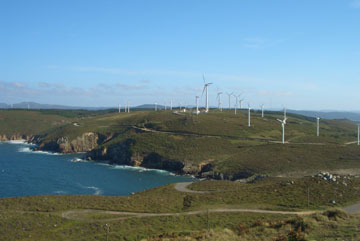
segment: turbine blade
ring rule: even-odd
[[[202,93],[201,97],[202,97],[205,91],[206,87],[206,85],[205,85],[203,90]]]

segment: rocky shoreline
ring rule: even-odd
[[[204,161],[199,164],[195,164],[190,161],[172,160],[167,159],[155,152],[147,153],[133,153],[130,147],[134,144],[134,140],[128,139],[122,142],[107,146],[102,145],[113,138],[113,135],[106,136],[91,132],[87,132],[72,140],[70,140],[64,136],[52,141],[47,141],[43,136],[37,135],[25,135],[21,134],[9,135],[0,135],[0,141],[24,140],[29,143],[37,145],[34,149],[36,151],[43,151],[66,154],[79,153],[85,153],[83,158],[90,161],[101,162],[106,162],[110,164],[121,165],[126,165],[130,166],[164,170],[176,173],[178,175],[190,175],[199,178],[204,178],[222,180],[236,180],[250,177],[253,174],[247,173],[242,173],[238,175],[231,176],[227,176],[221,173],[214,172],[211,163]]]

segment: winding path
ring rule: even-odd
[[[187,187],[193,183],[194,182],[183,182],[181,183],[176,183],[174,187],[177,191],[181,192],[190,193],[195,193],[200,194],[211,193],[208,191],[196,191],[188,189]]]
[[[158,217],[173,217],[195,215],[203,214],[208,213],[250,213],[269,214],[292,215],[309,215],[320,212],[324,210],[310,211],[287,211],[265,210],[257,209],[235,208],[217,208],[215,209],[201,210],[185,212],[181,213],[156,213],[134,212],[109,211],[99,210],[86,209],[78,210],[73,210],[65,211],[61,213],[61,217],[72,220],[92,222],[99,221],[110,221],[123,220],[131,218]],[[188,186],[194,182],[184,182],[182,183],[176,183],[174,187],[176,191],[187,193],[194,193],[201,194],[210,193],[210,191],[196,191],[188,189]],[[344,211],[353,214],[360,212],[360,203],[343,208]],[[95,218],[87,217],[87,215],[95,215],[93,214],[108,215],[117,215],[117,217],[113,217],[97,219]]]
[[[250,209],[245,209],[223,208],[218,208],[220,209],[215,209],[192,211],[180,213],[148,213],[126,212],[110,211],[88,210],[90,209],[82,210],[73,210],[65,211],[61,213],[61,217],[72,220],[83,221],[110,221],[123,220],[131,218],[158,217],[175,216],[185,216],[202,214],[209,213],[252,213],[269,214],[292,215],[310,215],[315,213],[319,211],[301,211],[297,212],[287,211],[274,211],[270,210]],[[82,216],[93,213],[98,214],[118,215],[122,216],[120,217],[105,219],[90,219]]]

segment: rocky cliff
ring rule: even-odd
[[[25,140],[38,145],[34,150],[39,150],[62,153],[74,153],[85,152],[85,158],[94,161],[105,161],[114,164],[135,166],[139,166],[147,168],[160,169],[175,172],[179,174],[188,174],[204,178],[233,180],[241,178],[246,178],[252,175],[252,173],[241,173],[237,175],[228,176],[214,171],[212,160],[204,161],[200,163],[193,162],[190,160],[181,160],[169,159],[155,152],[134,152],[132,147],[137,144],[134,139],[128,139],[124,141],[110,145],[102,145],[113,138],[113,134],[106,136],[92,132],[87,132],[72,140],[67,137],[59,137],[58,139],[50,141],[46,139],[46,136],[32,135],[23,135],[19,134],[9,135],[0,135],[0,141],[17,140]]]
[[[95,133],[91,132],[87,132],[78,137],[73,140],[69,140],[69,138],[65,137],[61,137],[56,140],[52,141],[48,141],[38,140],[38,147],[35,149],[55,152],[64,153],[70,153],[87,152],[92,150],[102,143],[106,138],[105,136]]]
[[[34,135],[18,134],[8,135],[2,134],[4,135],[0,135],[0,141],[6,141],[19,140],[23,140],[30,141],[33,136]]]

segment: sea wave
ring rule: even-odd
[[[95,190],[94,191],[93,195],[101,195],[102,194],[102,190],[100,188],[93,186],[88,186],[85,188],[91,189]]]
[[[69,161],[74,162],[86,162],[88,161],[80,158],[74,158]]]
[[[62,195],[67,194],[67,192],[62,190],[57,190],[59,191],[54,191],[54,194]]]
[[[44,151],[35,151],[29,147],[22,147],[18,149],[18,152],[22,152],[36,154],[51,155],[61,155],[63,154],[50,152]]]
[[[123,165],[112,165],[112,168],[116,169],[120,169],[133,171],[140,172],[154,172],[166,174],[170,174],[171,172],[165,170],[155,169],[151,169],[142,167],[138,167]]]
[[[10,140],[8,141],[2,141],[3,143],[12,144],[16,144],[29,145],[31,146],[34,145],[26,142],[28,141],[24,140]]]

